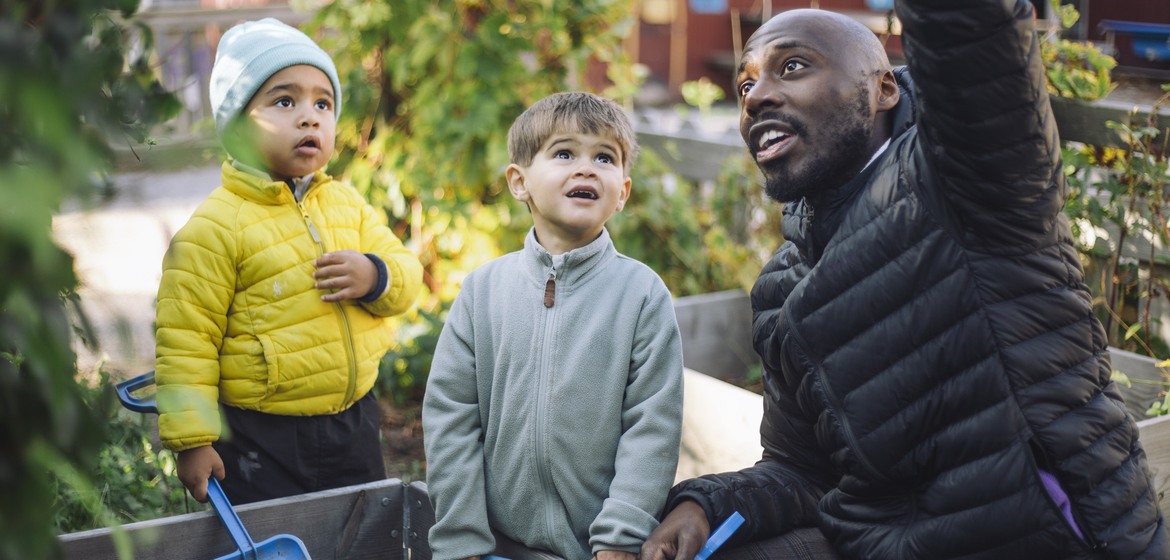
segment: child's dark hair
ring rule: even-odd
[[[628,174],[639,148],[630,118],[623,108],[614,101],[586,92],[568,92],[554,94],[540,100],[527,109],[515,121],[508,132],[508,149],[511,162],[523,166],[530,165],[543,144],[557,132],[573,131],[613,138],[619,143],[624,169]]]

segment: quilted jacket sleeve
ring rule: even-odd
[[[917,92],[919,131],[924,147],[922,164],[932,176],[922,178],[916,183],[940,190],[944,204],[959,227],[958,232],[967,242],[1007,248],[1033,244],[1052,232],[1064,201],[1064,185],[1059,163],[1059,140],[1046,89],[1045,75],[1034,27],[1034,10],[1027,0],[902,0],[895,6],[903,27],[903,43]]]
[[[384,215],[362,200],[361,205],[361,252],[375,255],[385,263],[387,275],[387,287],[380,297],[372,301],[361,303],[372,314],[380,316],[390,316],[402,313],[409,309],[415,302],[422,284],[422,266],[415,254],[407,248],[402,243],[387,226]]]
[[[212,195],[174,236],[164,258],[163,271],[158,294],[156,325],[156,375],[160,438],[167,449],[179,451],[210,444],[219,438],[218,386],[220,375],[219,352],[223,339],[236,281],[236,229],[222,220],[234,218],[235,214],[221,189]]]
[[[670,491],[666,511],[672,510],[681,500],[693,500],[704,509],[712,527],[738,510],[745,518],[745,524],[732,536],[731,545],[782,534],[796,527],[816,526],[819,500],[835,483],[838,476],[825,455],[816,449],[812,421],[792,412],[797,409],[793,389],[785,386],[778,360],[780,344],[773,341],[778,321],[782,321],[782,306],[790,290],[807,271],[794,245],[790,242],[782,246],[765,266],[752,290],[753,336],[757,350],[763,358],[765,388],[763,417],[760,429],[764,456],[754,466],[740,471],[708,475],[681,482]]]

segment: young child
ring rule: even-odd
[[[427,482],[437,521],[428,535],[435,559],[476,558],[512,541],[569,559],[633,559],[652,530],[677,467],[681,428],[682,384],[681,342],[670,293],[652,269],[617,252],[604,225],[624,205],[631,189],[629,170],[638,146],[628,117],[617,103],[586,93],[562,93],[538,101],[517,119],[509,131],[507,182],[514,197],[528,206],[534,222],[522,249],[489,262],[466,276],[440,335],[425,394],[422,415],[428,470]]]
[[[178,452],[178,477],[198,501],[205,501],[208,476],[220,478],[226,494],[237,504],[384,479],[380,443],[380,412],[371,392],[380,360],[393,339],[384,318],[405,311],[413,304],[421,284],[421,264],[385,225],[385,218],[350,187],[336,182],[322,170],[332,155],[342,92],[332,59],[304,34],[272,18],[235,25],[221,38],[211,76],[210,95],[217,132],[230,157],[222,166],[222,185],[209,195],[173,239],[165,257],[157,304],[156,373],[160,437],[167,448]]]

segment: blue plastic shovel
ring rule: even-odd
[[[695,560],[706,560],[731,537],[734,532],[742,525],[745,520],[738,511],[733,511],[732,515],[727,519],[712,533],[699,553],[695,556]]]
[[[237,559],[256,560],[310,560],[310,556],[304,544],[298,537],[288,534],[278,534],[257,544],[252,540],[223,491],[217,479],[213,476],[209,478],[207,493],[213,508],[228,531],[239,551],[219,557],[215,560],[233,560]],[[123,406],[134,411],[146,413],[157,413],[156,400],[137,398],[131,393],[154,385],[154,372],[151,371],[116,384],[116,391]]]

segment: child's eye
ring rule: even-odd
[[[292,106],[292,100],[287,97],[283,97],[276,100],[275,102],[275,106],[287,108]]]
[[[572,159],[572,153],[567,150],[559,150],[554,154],[554,158],[559,159]]]
[[[327,100],[318,100],[316,104],[317,109],[324,111],[331,109],[331,103]]]
[[[595,159],[600,163],[607,164],[611,164],[615,163],[615,158],[608,154],[599,154]]]

